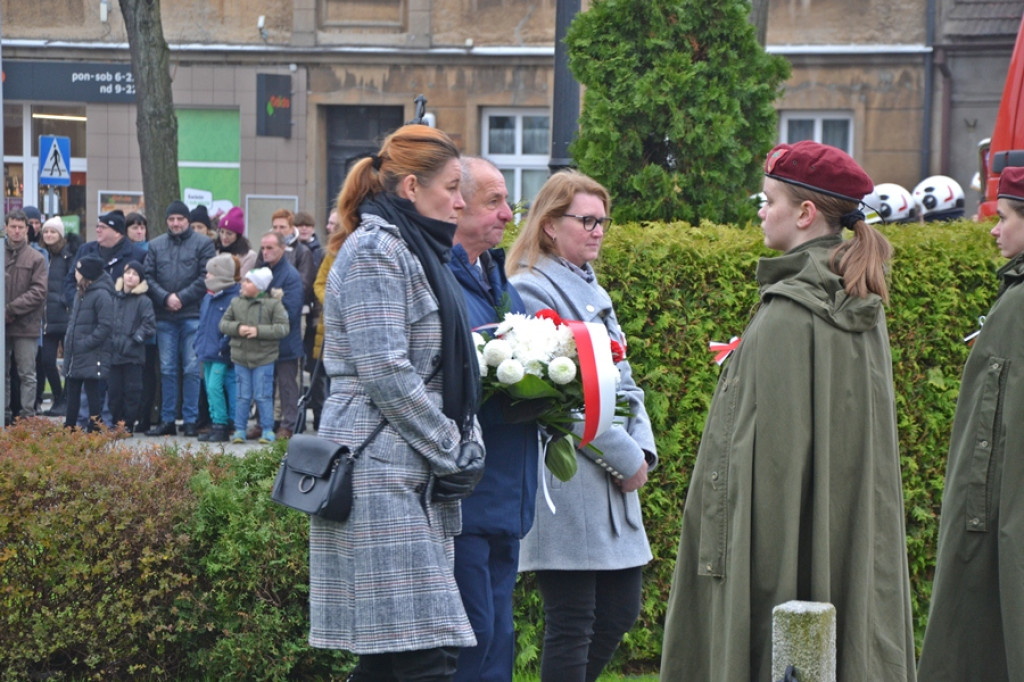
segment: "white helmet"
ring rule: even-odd
[[[888,223],[901,223],[914,221],[917,219],[918,211],[911,193],[903,187],[894,183],[881,183],[876,185],[873,192],[863,200],[867,205],[876,210],[881,219]],[[877,201],[875,205],[869,204],[872,200]]]
[[[964,213],[965,199],[962,187],[952,178],[940,175],[926,177],[913,189],[913,197],[920,207],[922,216],[928,221],[952,219],[962,217]]]
[[[881,201],[875,188],[873,191],[862,198],[861,203],[861,209],[865,216],[865,222],[868,224],[874,224],[882,221],[879,212]]]

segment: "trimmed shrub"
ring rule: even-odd
[[[198,577],[190,595],[180,606],[179,628],[192,633],[188,660],[194,672],[216,679],[274,680],[287,679],[313,680],[340,677],[355,659],[348,653],[311,648],[308,644],[308,516],[273,503],[269,493],[287,442],[282,440],[269,447],[252,452],[244,458],[224,462],[228,474],[220,478],[201,471],[192,482],[199,501],[197,510],[185,527],[192,540],[188,555]]]
[[[187,481],[207,463],[198,458],[164,456],[154,449],[141,452],[112,447],[112,434],[69,433],[50,420],[28,419],[0,432],[0,614],[0,675],[4,679],[181,679],[183,654],[173,622],[174,603],[193,588],[194,578],[186,560],[191,539],[176,528],[196,509]]]
[[[767,54],[756,39],[756,30],[749,20],[749,0],[594,0],[588,10],[575,16],[566,36],[570,69],[585,89],[578,134],[569,151],[581,171],[604,183],[612,195],[613,214],[619,221],[638,220],[743,222],[754,218],[757,205],[746,198],[761,188],[763,159],[776,138],[777,117],[773,105],[790,70],[785,58]]]

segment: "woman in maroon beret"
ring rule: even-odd
[[[1000,284],[996,299],[973,343],[964,371],[953,424],[942,505],[937,558],[930,613],[919,668],[919,678],[931,682],[972,679],[996,682],[1024,679],[1024,502],[1019,498],[1024,488],[1024,270],[1024,167],[1008,167],[1001,172],[997,205],[999,220],[991,232],[1001,253],[1009,262],[997,271]]]
[[[779,145],[767,156],[763,190],[767,199],[759,213],[766,245],[782,254],[759,262],[760,305],[724,366],[709,412],[685,504],[680,545],[665,627],[661,679],[712,682],[770,682],[783,674],[772,675],[772,609],[790,600],[832,603],[837,611],[837,679],[847,681],[906,682],[915,680],[914,647],[890,352],[883,305],[888,299],[884,268],[892,250],[885,238],[865,222],[859,199],[873,190],[873,182],[853,159],[838,149],[813,142]],[[843,240],[843,229],[853,230],[853,239]]]

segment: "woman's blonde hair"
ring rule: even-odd
[[[551,255],[557,254],[554,242],[544,229],[551,221],[564,216],[577,194],[588,194],[598,197],[602,202],[606,215],[610,210],[610,199],[608,191],[597,181],[575,170],[569,169],[554,174],[545,183],[530,206],[526,221],[517,238],[510,248],[506,260],[506,270],[509,277],[521,271],[532,269],[542,254]]]
[[[338,196],[336,204],[340,226],[331,234],[328,244],[329,251],[337,253],[346,239],[360,224],[359,207],[366,198],[383,192],[396,193],[401,181],[409,175],[414,175],[421,184],[428,185],[450,160],[459,158],[459,151],[447,134],[440,130],[423,125],[415,124],[401,127],[385,139],[379,151],[372,156],[361,159],[351,169]]]
[[[830,261],[832,270],[843,278],[845,291],[850,295],[862,298],[871,293],[879,295],[883,301],[888,302],[888,292],[886,280],[886,266],[892,255],[892,246],[882,234],[862,219],[855,222],[851,227],[854,234],[853,238],[845,241],[833,250]],[[838,234],[842,232],[841,217],[859,209],[859,202],[839,198],[788,183],[780,183],[798,205],[805,201],[813,202],[834,233]]]

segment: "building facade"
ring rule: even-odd
[[[281,206],[312,212],[321,226],[352,161],[376,148],[382,136],[415,115],[414,97],[424,95],[428,122],[447,131],[466,153],[487,155],[505,171],[514,200],[529,199],[547,176],[554,77],[555,0],[162,0],[163,31],[170,46],[174,99],[179,121],[179,169],[186,202],[243,206],[251,237],[269,228],[269,213]],[[976,144],[990,133],[1024,3],[965,0],[783,0],[769,5],[768,50],[787,56],[794,70],[778,103],[780,140],[817,139],[848,149],[878,182],[895,182],[911,188],[926,174],[948,174],[967,188],[976,167]],[[5,210],[31,203],[78,220],[87,239],[98,214],[115,206],[129,210],[142,202],[142,182],[135,126],[135,99],[124,25],[117,0],[1,0],[2,26]],[[69,187],[40,184],[40,135],[70,138]]]
[[[183,192],[187,202],[245,207],[249,236],[261,234],[270,227],[270,213],[279,206],[310,211],[321,227],[351,162],[377,148],[382,136],[416,115],[415,96],[424,94],[428,122],[447,130],[466,153],[485,153],[500,163],[517,195],[534,191],[548,174],[555,0],[162,0],[163,30],[171,49],[174,104],[179,122],[179,167]],[[44,211],[77,218],[87,239],[99,213],[119,206],[126,211],[139,206],[143,193],[135,119],[135,102],[127,38],[116,0],[3,0],[5,210],[31,204],[44,208]],[[71,186],[51,188],[39,183],[40,135],[69,137]],[[48,195],[55,195],[56,211],[45,211]],[[148,212],[162,216],[162,206]]]

